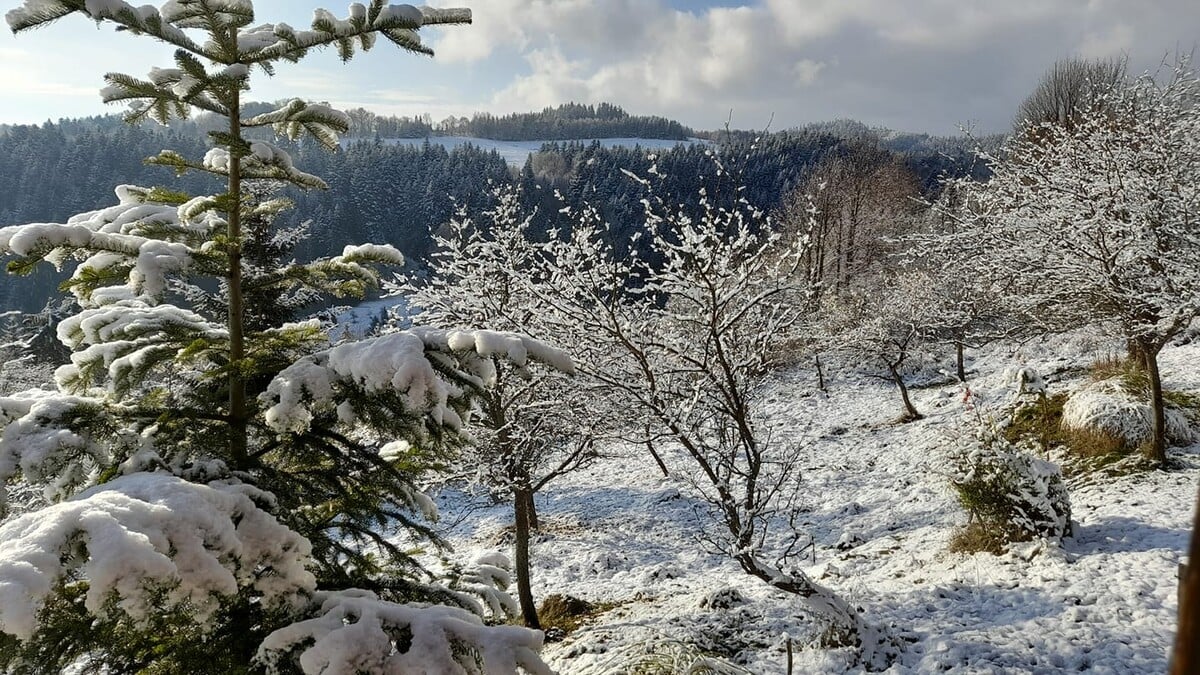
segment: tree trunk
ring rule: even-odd
[[[1153,426],[1153,431],[1150,446],[1147,450],[1147,457],[1159,466],[1163,466],[1166,461],[1166,424],[1162,383],[1157,361],[1158,350],[1143,344],[1140,350],[1150,384],[1150,398]]]
[[[523,620],[527,628],[540,630],[541,626],[532,596],[531,587],[529,553],[531,505],[533,501],[532,491],[526,489],[514,489],[515,531],[515,570],[517,579],[518,595]]]
[[[1136,367],[1149,371],[1148,359],[1150,354],[1148,347],[1137,340],[1133,339],[1127,339],[1127,357]]]
[[[823,371],[823,367],[818,352],[815,356],[815,366],[818,379],[818,387],[819,391],[826,392],[826,385]]]
[[[668,468],[656,449],[650,431],[649,425],[646,425],[645,429],[646,437],[646,446],[649,452],[661,471],[664,477],[669,477],[670,475]]]
[[[240,159],[243,151],[236,143],[229,146],[230,156],[228,186],[231,205],[227,214],[228,258],[228,287],[229,373],[228,377],[229,397],[229,449],[232,468],[241,472],[249,469],[247,446],[248,414],[246,383],[242,368],[245,356],[241,259],[242,261],[241,194]],[[233,139],[241,140],[239,93],[235,91],[232,95],[229,120],[230,124],[229,133]]]
[[[906,413],[905,420],[909,421],[922,419],[924,417],[917,410],[910,399],[907,388],[904,383],[903,378],[900,374],[896,366],[889,366],[889,368],[892,378],[900,393]]]
[[[960,341],[955,341],[956,359],[956,374],[960,382],[965,383],[967,380],[965,371],[964,354],[964,344]]]
[[[1180,580],[1181,588],[1177,630],[1170,669],[1171,675],[1191,675],[1200,671],[1200,536],[1197,528],[1200,523],[1200,494],[1198,494],[1193,517],[1193,528],[1189,550],[1189,559],[1184,578]]]
[[[540,529],[540,525],[535,502],[533,491],[522,491],[521,494],[524,495],[528,523],[530,531],[536,531]]]

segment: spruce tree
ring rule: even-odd
[[[272,73],[280,61],[297,62],[315,48],[333,47],[344,61],[383,37],[408,52],[429,53],[417,31],[427,25],[469,23],[470,11],[355,2],[344,19],[318,8],[310,30],[256,23],[250,0],[170,0],[158,8],[110,0],[28,0],[5,17],[15,33],[76,13],[176,47],[174,68],[153,68],[145,79],[109,73],[103,99],[131,104],[127,120],[168,122],[200,109],[227,120],[201,159],[166,150],[147,162],[216,177],[223,189],[196,197],[165,187],[118,186],[116,205],[56,222],[0,228],[0,251],[11,256],[9,271],[26,274],[43,262],[76,266],[65,286],[82,309],[61,323],[58,336],[74,353],[56,374],[57,391],[32,391],[0,398],[0,507],[11,507],[0,527],[0,667],[13,672],[53,672],[70,666],[85,672],[516,672],[548,672],[537,656],[541,634],[516,627],[484,625],[481,615],[513,605],[499,590],[508,574],[489,558],[449,585],[439,585],[410,553],[418,545],[441,545],[428,523],[434,506],[417,488],[422,472],[443,463],[463,438],[460,433],[496,353],[493,332],[409,331],[331,347],[326,327],[314,320],[276,324],[301,298],[359,296],[377,284],[378,267],[403,263],[399,251],[384,245],[349,246],[338,256],[307,262],[286,261],[290,244],[270,224],[290,204],[252,186],[257,181],[276,181],[307,189],[324,188],[324,180],[298,169],[282,147],[246,136],[259,127],[335,149],[350,119],[325,105],[293,100],[262,114],[247,116],[242,106],[252,72]],[[520,336],[503,336],[526,346],[513,360],[540,359],[562,364],[562,354]],[[27,494],[30,484],[43,487],[43,501],[8,504],[8,494]]]

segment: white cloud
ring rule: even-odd
[[[774,113],[787,126],[839,116],[907,129],[952,133],[959,123],[976,122],[986,131],[1005,129],[1017,104],[1054,60],[1071,55],[1098,56],[1145,48],[1155,62],[1181,39],[1200,39],[1200,3],[1171,0],[1135,4],[1124,0],[1008,0],[1004,3],[949,0],[757,0],[741,6],[678,10],[659,0],[492,0],[477,8],[473,27],[447,35],[438,45],[439,59],[460,63],[480,63],[506,55],[520,58],[525,71],[497,87],[489,105],[499,111],[522,110],[568,101],[611,101],[637,112],[669,115],[708,129],[730,109],[750,127]]]
[[[118,35],[108,29],[99,29],[90,22],[63,22],[42,29],[14,36],[5,29],[0,34],[0,122],[30,122],[39,119],[117,112],[121,108],[103,105],[98,91],[104,86],[103,73],[116,71],[142,76],[154,65],[169,61],[170,49],[145,39],[140,45],[130,43],[127,35]]]
[[[0,69],[0,91],[5,92],[5,97],[12,98],[31,95],[36,96],[62,96],[81,97],[86,96],[98,99],[97,87],[61,81],[48,77],[41,66],[42,60],[38,55],[21,48],[0,47],[0,63],[4,64]]]
[[[807,59],[803,59],[794,64],[792,69],[795,83],[801,86],[808,86],[815,83],[821,71],[826,67],[826,63]]]
[[[465,114],[486,109],[499,113],[535,109],[568,101],[618,103],[634,113],[666,115],[700,128],[718,128],[732,109],[736,126],[759,127],[774,115],[776,129],[840,116],[910,130],[952,133],[959,123],[976,122],[982,131],[1005,130],[1017,105],[1051,63],[1062,57],[1130,55],[1133,70],[1155,67],[1166,54],[1190,51],[1200,38],[1200,4],[1192,0],[973,0],[746,0],[740,4],[720,0],[434,0],[441,6],[474,5],[474,25],[432,31],[425,36],[437,51],[436,59],[415,61],[381,47],[346,70],[329,55],[282,69],[278,78],[256,78],[254,96],[268,100],[295,95],[407,114]],[[143,74],[150,65],[170,62],[165,54],[82,22],[63,22],[21,42],[0,33],[0,117],[16,119],[46,100],[60,114],[87,114],[101,110],[94,93],[107,69]],[[260,0],[262,19],[291,18],[296,8],[282,0]],[[36,56],[19,48],[33,44]]]

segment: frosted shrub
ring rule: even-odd
[[[1025,452],[989,427],[978,431],[971,437],[962,439],[949,461],[950,481],[970,519],[965,528],[955,535],[951,545],[952,550],[1001,552],[1008,543],[1042,538],[1056,541],[1071,534],[1069,497],[1058,466]]]

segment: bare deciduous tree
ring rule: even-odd
[[[883,274],[859,283],[823,305],[819,341],[823,348],[841,355],[845,361],[866,369],[868,374],[890,382],[896,386],[904,408],[903,421],[917,420],[923,417],[912,402],[905,379],[906,371],[915,356],[927,347],[934,326],[941,316],[931,276],[923,273],[909,272]]]
[[[597,400],[591,400],[564,370],[530,364],[519,367],[500,361],[488,376],[488,387],[478,395],[479,414],[474,440],[456,461],[453,473],[507,496],[512,501],[515,527],[514,556],[518,595],[526,627],[541,628],[533,597],[530,564],[530,533],[539,527],[534,496],[553,480],[588,463],[595,457],[594,443],[607,416]],[[539,250],[527,233],[531,218],[523,212],[519,192],[510,188],[496,191],[496,203],[477,220],[461,213],[433,237],[438,246],[429,263],[431,274],[422,281],[406,280],[394,289],[418,310],[417,322],[446,330],[488,326],[501,331],[531,330],[550,335],[536,298],[528,289],[536,280]],[[566,345],[571,340],[555,333],[555,339]]]
[[[785,230],[804,230],[812,239],[800,268],[805,281],[814,291],[814,301],[826,290],[845,289],[856,276],[878,266],[891,249],[889,242],[911,226],[918,208],[915,198],[919,193],[918,181],[911,170],[892,154],[864,140],[850,142],[825,157],[804,181],[787,196],[780,211],[780,220]]]
[[[811,580],[795,565],[799,533],[793,528],[799,491],[797,450],[772,441],[758,413],[755,397],[763,377],[774,367],[803,311],[794,303],[795,269],[807,246],[807,236],[787,240],[775,232],[767,215],[738,199],[732,207],[720,207],[704,195],[700,215],[690,215],[657,199],[651,190],[646,202],[647,227],[641,249],[649,254],[613,249],[598,218],[582,213],[571,232],[546,244],[545,262],[550,270],[533,289],[549,318],[579,335],[570,350],[579,370],[659,429],[662,437],[681,448],[683,461],[674,471],[689,481],[707,507],[700,537],[706,544],[732,558],[746,573],[802,599],[807,610],[828,624],[824,643],[859,647],[862,661],[868,668],[884,668],[896,652],[891,640],[838,595]]]
[[[1114,88],[1122,84],[1126,78],[1126,62],[1122,59],[1098,59],[1090,60],[1075,57],[1058,61],[1043,76],[1031,94],[1020,104],[1013,127],[1018,134],[1043,124],[1052,124],[1072,129],[1082,116],[1089,113],[1094,107],[1103,105],[1107,94]]]

